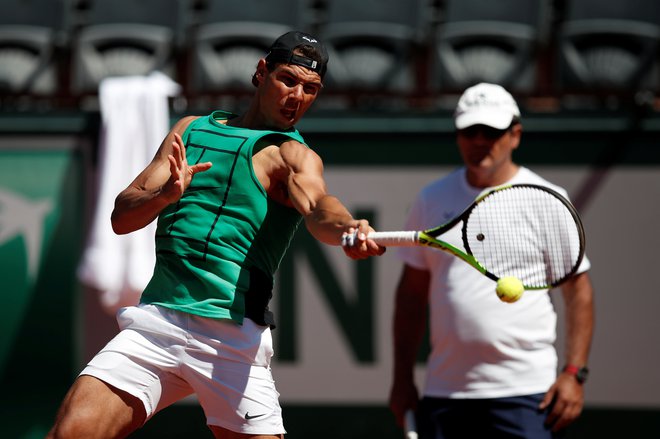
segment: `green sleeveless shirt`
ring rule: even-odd
[[[269,198],[256,176],[252,164],[253,148],[256,142],[266,136],[288,137],[303,142],[301,135],[295,130],[284,132],[247,129],[227,126],[216,121],[232,117],[230,113],[217,111],[206,117],[198,118],[191,123],[183,135],[188,164],[210,161],[214,164],[207,172],[197,173],[179,201],[166,207],[159,215],[156,234],[156,263],[153,276],[142,295],[141,302],[153,304],[206,317],[232,320],[240,324],[246,315],[261,325],[270,324],[267,305],[272,293],[273,277],[301,220],[301,216],[296,210],[278,203]]]

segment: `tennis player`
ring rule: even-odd
[[[560,436],[568,425],[578,417],[583,407],[583,387],[593,329],[593,291],[588,271],[590,264],[586,258],[578,269],[578,274],[562,285],[566,312],[567,340],[561,373],[557,375],[558,360],[554,345],[556,337],[556,314],[547,291],[528,292],[516,304],[501,303],[495,293],[495,283],[461,260],[447,253],[431,249],[407,247],[398,252],[405,264],[396,293],[394,324],[394,375],[389,404],[400,425],[407,409],[416,409],[419,439],[506,438],[547,439]],[[445,222],[460,213],[484,190],[504,184],[526,183],[547,186],[566,196],[566,191],[513,161],[513,152],[519,147],[522,130],[519,108],[512,96],[499,85],[482,83],[467,89],[460,98],[455,113],[458,146],[464,165],[444,178],[434,181],[421,190],[412,208],[404,230],[422,230]],[[427,314],[430,319],[431,352],[427,362],[426,380],[421,401],[413,378],[417,353],[425,331]]]
[[[120,234],[131,233],[158,218],[156,241],[157,260],[152,279],[144,291],[139,306],[121,309],[117,315],[121,332],[90,361],[66,395],[48,438],[115,438],[127,436],[161,410],[194,392],[203,407],[212,434],[219,438],[282,438],[285,432],[279,402],[270,367],[273,350],[271,332],[275,320],[268,308],[273,286],[273,276],[301,220],[319,242],[340,246],[343,235],[358,233],[358,243],[343,248],[348,257],[358,259],[382,254],[385,249],[364,238],[372,229],[366,220],[354,219],[342,203],[327,192],[321,158],[309,148],[294,127],[319,95],[328,61],[327,51],[315,36],[300,32],[289,32],[277,39],[264,59],[259,60],[252,80],[257,89],[249,107],[242,116],[219,111],[204,117],[186,117],[176,123],[152,161],[117,198],[112,216],[113,229]]]

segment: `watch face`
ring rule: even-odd
[[[571,364],[565,366],[561,371],[566,372],[574,376],[577,381],[581,384],[585,382],[587,379],[589,371],[587,367],[579,367]]]
[[[588,376],[589,370],[585,367],[581,367],[577,372],[575,376],[579,383],[584,383],[586,380]]]

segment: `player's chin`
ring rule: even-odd
[[[287,131],[291,129],[294,125],[294,123],[285,121],[277,120],[279,121],[272,121],[270,125],[269,124],[269,129],[280,131]]]

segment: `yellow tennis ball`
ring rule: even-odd
[[[521,298],[524,292],[524,287],[520,279],[516,277],[512,276],[501,277],[497,282],[496,293],[500,300],[504,302],[511,303],[515,302]]]

